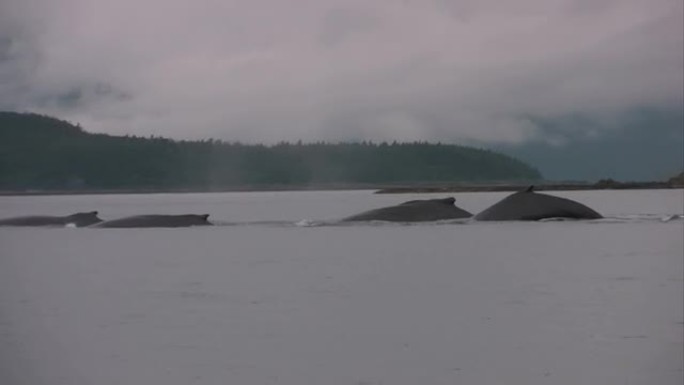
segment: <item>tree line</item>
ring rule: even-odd
[[[45,190],[150,189],[191,189],[206,190],[272,186],[295,187],[333,185],[355,185],[538,180],[542,177],[537,170],[518,160],[492,151],[457,145],[421,142],[407,143],[285,143],[267,146],[224,142],[219,140],[179,141],[158,137],[115,136],[85,132],[80,126],[42,115],[0,112],[0,190],[40,189]]]

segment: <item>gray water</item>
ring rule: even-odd
[[[143,213],[208,213],[219,226],[177,229],[0,228],[0,383],[9,385],[260,384],[670,384],[683,383],[684,220],[672,216],[684,214],[684,191],[680,190],[552,192],[587,204],[609,218],[596,221],[480,223],[458,221],[409,225],[380,223],[341,225],[335,219],[369,209],[414,199],[456,196],[458,206],[476,213],[508,194],[498,193],[375,195],[368,191],[0,197],[0,217],[34,214],[64,215],[77,211],[99,210],[104,219]]]

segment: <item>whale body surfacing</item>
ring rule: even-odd
[[[588,207],[578,202],[568,199],[545,194],[535,193],[532,185],[525,190],[513,194],[507,197],[483,211],[475,215],[474,219],[482,221],[504,221],[508,220],[529,221],[533,221],[551,218],[588,219],[595,219],[604,218],[599,213]]]
[[[90,227],[105,228],[127,228],[180,227],[201,226],[212,225],[208,220],[209,214],[204,214],[200,215],[194,214],[186,214],[184,215],[142,215],[126,217],[99,223]]]
[[[471,218],[472,214],[454,205],[456,198],[450,197],[448,198],[424,200],[416,200],[405,202],[395,206],[385,207],[364,212],[342,219],[346,222],[353,221],[378,221],[401,222],[410,222],[433,221],[451,219]]]
[[[83,227],[92,225],[103,221],[97,216],[99,212],[95,211],[90,212],[81,212],[66,216],[26,216],[9,218],[0,220],[0,226],[18,226],[29,227],[52,226],[58,226],[73,225],[76,227]]]

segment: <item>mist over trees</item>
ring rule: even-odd
[[[215,190],[219,189],[248,188],[326,186],[455,182],[472,182],[536,180],[542,177],[537,170],[516,159],[491,151],[449,144],[409,143],[280,143],[272,146],[229,143],[215,140],[179,141],[156,137],[115,136],[88,133],[79,127],[64,121],[41,115],[0,112],[0,190],[27,190],[170,189]]]
[[[608,178],[620,181],[643,181],[664,180],[684,170],[684,109],[672,110],[649,108],[635,108],[622,113],[607,121],[579,115],[553,119],[534,118],[533,122],[540,132],[539,136],[535,139],[519,143],[510,143],[490,144],[492,149],[514,157],[530,164],[535,164],[546,178],[554,180],[596,181]],[[549,143],[544,139],[552,137],[558,139],[559,143]]]

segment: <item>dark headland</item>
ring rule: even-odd
[[[378,189],[380,193],[484,191],[509,191],[533,184],[540,190],[675,188],[683,186],[683,174],[664,182],[622,183],[606,179],[595,184],[547,182],[536,168],[511,156],[485,149],[451,144],[419,142],[407,143],[381,143],[363,142],[341,143],[280,143],[271,145],[247,144],[217,140],[175,140],[159,137],[117,136],[87,132],[78,125],[44,115],[0,111],[0,195],[91,194],[132,193],[304,190]]]
[[[405,143],[374,143],[370,142],[328,143],[324,142],[306,143],[248,144],[211,139],[199,140],[176,140],[159,137],[118,136],[91,133],[74,124],[47,116],[0,111],[0,192],[25,194],[132,193],[326,189],[373,189],[383,186],[448,183],[487,183],[504,180],[540,181],[543,177],[537,169],[513,157],[485,149],[451,144],[419,142]]]

